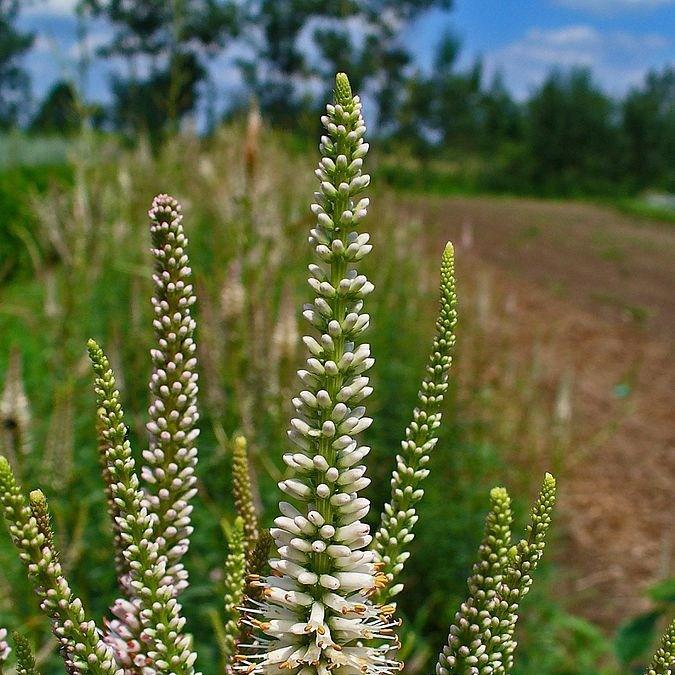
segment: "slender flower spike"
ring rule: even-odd
[[[195,301],[187,252],[188,241],[183,229],[181,207],[175,199],[167,195],[159,195],[154,200],[149,215],[155,265],[153,306],[154,316],[153,326],[158,347],[151,351],[153,370],[150,385],[152,400],[149,410],[150,421],[147,426],[151,436],[150,449],[143,455],[146,462],[141,475],[147,485],[144,505],[157,521],[154,531],[160,552],[168,558],[167,574],[172,577],[176,591],[180,593],[187,585],[187,573],[181,561],[188,548],[192,530],[190,501],[196,493],[196,478],[197,450],[195,443],[198,433],[196,347],[194,340],[195,322],[191,314],[191,308]]]
[[[124,544],[124,554],[129,571],[128,585],[133,599],[129,604],[119,600],[115,608],[118,620],[111,622],[112,645],[118,642],[127,643],[127,649],[115,649],[116,653],[129,657],[134,665],[152,666],[154,673],[193,675],[196,655],[191,652],[189,638],[181,634],[185,621],[180,615],[180,606],[175,599],[175,590],[167,573],[167,558],[154,538],[153,520],[144,503],[144,498],[136,473],[123,413],[109,361],[95,341],[91,340],[87,343],[96,378],[95,382],[100,428],[106,442],[106,471],[109,476],[112,496],[119,509],[117,520],[119,535]],[[119,615],[119,609],[125,609],[128,621],[122,621]],[[129,642],[133,642],[138,655],[129,653]]]
[[[479,561],[474,565],[472,574],[468,581],[469,596],[456,613],[454,622],[450,629],[448,640],[439,657],[436,669],[437,675],[448,675],[452,673],[480,673],[486,675],[492,672],[491,655],[485,647],[492,631],[497,630],[488,609],[495,601],[498,587],[509,562],[508,552],[510,548],[512,515],[510,505],[510,499],[505,489],[497,487],[490,492],[491,507],[486,520],[485,534],[479,550]]]
[[[16,671],[17,675],[40,675],[40,671],[36,667],[35,661],[32,650],[28,641],[24,636],[15,631],[12,636],[15,645],[16,657]]]
[[[419,405],[413,410],[413,420],[407,428],[400,455],[396,456],[396,467],[391,478],[391,499],[384,507],[381,517],[381,524],[375,536],[374,549],[378,560],[384,564],[383,570],[387,578],[387,586],[378,592],[377,599],[384,602],[399,593],[404,585],[392,583],[402,570],[409,555],[407,548],[414,536],[412,530],[418,519],[415,506],[424,494],[421,483],[429,474],[428,465],[431,453],[436,446],[442,414],[441,407],[448,384],[448,377],[455,340],[454,330],[457,320],[454,268],[454,250],[452,244],[448,242],[443,253],[441,264],[440,299],[440,310],[436,325],[437,333],[434,339],[424,379],[418,394]]]
[[[490,613],[500,621],[499,638],[501,642],[500,648],[503,656],[502,666],[494,670],[499,675],[505,675],[510,672],[513,666],[513,657],[517,644],[514,635],[520,603],[531,587],[533,574],[543,556],[546,536],[551,524],[551,516],[556,498],[556,480],[551,474],[546,473],[538,498],[532,509],[527,529],[527,539],[522,540],[510,550],[508,568],[497,588],[497,596]],[[493,635],[492,640],[487,646],[489,652],[497,645],[497,635]]]
[[[246,440],[243,436],[237,436],[234,440],[232,476],[233,497],[237,514],[242,519],[247,557],[249,561],[259,536],[258,529],[258,518],[252,494]]]
[[[76,672],[94,675],[122,675],[115,662],[112,651],[101,639],[93,621],[87,619],[81,602],[72,592],[64,576],[54,551],[48,546],[28,503],[17,484],[8,462],[4,457],[0,457],[0,501],[12,540],[40,599],[42,610],[51,618],[53,631],[59,642],[67,660]]]
[[[372,391],[365,373],[373,363],[368,345],[359,341],[370,320],[363,310],[364,299],[374,286],[354,267],[371,249],[368,235],[358,231],[369,204],[361,195],[371,179],[360,170],[369,146],[362,140],[365,130],[359,97],[353,96],[347,77],[342,72],[336,76],[335,101],[322,119],[327,134],[320,140],[321,160],[316,173],[321,186],[312,209],[317,221],[309,236],[319,263],[311,265],[309,283],[317,298],[305,308],[304,316],[320,335],[303,339],[310,353],[305,368],[298,373],[304,388],[293,401],[297,416],[292,420],[289,436],[297,448],[283,457],[292,474],[278,485],[294,503],[282,502],[272,533],[279,556],[269,561],[273,574],[257,582],[265,600],[255,609],[247,609],[247,621],[265,635],[248,647],[240,646],[239,667],[242,671],[279,675],[283,672],[326,675],[330,670],[339,675],[393,673],[400,665],[388,655],[396,642],[390,608],[373,604],[371,597],[387,580],[378,570],[374,552],[367,549],[372,539],[367,525],[361,521],[369,513],[369,501],[358,494],[369,484],[362,461],[369,449],[359,444],[357,436],[371,425],[362,403]]]
[[[225,590],[224,604],[225,620],[222,639],[223,657],[228,664],[234,654],[237,637],[240,632],[239,626],[240,608],[244,598],[246,567],[244,521],[242,517],[237,517],[229,535],[229,550],[225,565],[225,572],[224,576]]]
[[[661,644],[651,661],[646,671],[645,675],[671,675],[675,670],[675,619],[670,624],[662,639]]]

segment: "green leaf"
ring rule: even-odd
[[[675,603],[675,577],[672,578],[666,579],[653,585],[648,589],[647,594],[654,602]]]
[[[617,657],[622,663],[627,665],[640,658],[646,656],[648,649],[656,637],[656,626],[662,615],[661,611],[656,610],[639,615],[627,621],[619,628],[615,640],[615,650]]]

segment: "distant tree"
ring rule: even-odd
[[[594,83],[588,69],[573,69],[568,72],[553,71],[528,102],[525,130],[525,146],[530,184],[536,189],[558,193],[605,191],[620,179],[620,134],[616,123],[614,103]]]
[[[34,34],[19,31],[15,24],[21,5],[21,0],[0,0],[0,129],[6,129],[17,124],[21,116],[21,112],[27,107],[29,92],[30,80],[28,75],[21,65],[20,58],[33,46]]]
[[[435,7],[449,8],[452,0],[260,0],[252,4],[248,24],[252,27],[251,40],[255,47],[253,58],[240,60],[240,64],[244,78],[259,100],[263,111],[281,124],[295,124],[304,107],[324,96],[325,92],[317,90],[316,83],[328,79],[328,75],[338,71],[348,71],[353,87],[373,97],[377,103],[380,121],[390,119],[392,112],[402,100],[405,78],[411,62],[410,54],[401,37],[402,31],[408,23],[425,11]],[[358,24],[358,32],[352,29]]]
[[[53,85],[41,103],[39,108],[30,125],[30,130],[39,133],[52,133],[69,134],[74,132],[80,127],[80,117],[78,109],[78,102],[77,93],[72,83],[65,81],[59,81]]]
[[[482,65],[478,61],[466,71],[460,71],[458,64],[461,43],[452,33],[446,32],[438,42],[432,70],[428,75],[418,73],[408,80],[403,90],[405,99],[397,104],[393,116],[397,121],[397,128],[394,133],[399,139],[421,134],[422,148],[427,144],[453,151],[477,150],[480,146],[483,96],[482,87]]]
[[[667,66],[660,72],[649,72],[643,86],[632,90],[626,97],[622,106],[622,127],[626,144],[626,169],[638,188],[658,186],[675,191],[675,86],[675,67]]]
[[[111,43],[101,50],[102,55],[119,57],[127,63],[127,74],[117,76],[112,83],[115,100],[113,116],[120,128],[132,131],[142,128],[152,131],[160,131],[168,127],[176,127],[182,118],[194,109],[198,98],[198,88],[206,77],[208,60],[222,51],[229,37],[236,34],[239,28],[239,3],[234,0],[146,0],[139,2],[128,0],[82,0],[82,4],[95,14],[103,15],[116,27]],[[161,90],[150,91],[160,86]]]
[[[488,151],[499,147],[504,143],[517,142],[522,140],[523,128],[523,117],[521,106],[516,103],[504,84],[502,74],[498,71],[493,78],[491,84],[482,92],[480,104],[480,116],[481,136],[480,140],[482,149]]]

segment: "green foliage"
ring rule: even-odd
[[[21,58],[33,43],[34,34],[23,32],[15,25],[17,20],[21,6],[20,0],[6,0],[0,6],[0,130],[10,128],[17,124],[28,101],[29,79],[21,63]]]
[[[652,609],[630,618],[619,627],[614,640],[615,652],[618,659],[624,666],[631,666],[637,663],[646,662],[650,650],[657,640],[658,632],[663,623],[671,617],[675,608],[675,579],[669,578],[648,587],[646,594],[654,605]],[[662,648],[667,650],[668,631],[666,631]],[[669,630],[675,637],[675,627],[671,624]],[[655,667],[655,660],[650,668]],[[675,640],[674,636],[669,639]]]

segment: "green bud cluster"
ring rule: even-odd
[[[28,640],[18,632],[14,632],[12,638],[15,645],[16,661],[16,671],[17,675],[40,675],[40,671],[37,669],[34,656]]]
[[[670,624],[662,639],[661,643],[657,651],[654,655],[644,675],[671,675],[675,670],[675,619]]]

